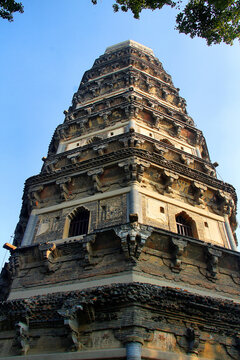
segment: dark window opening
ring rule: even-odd
[[[69,231],[69,237],[71,237],[79,235],[87,234],[88,232],[89,218],[90,212],[84,208],[83,209],[82,207],[78,209],[75,214],[71,221]]]
[[[188,236],[193,237],[193,234],[191,224],[189,221],[182,216],[180,215],[179,214],[176,218],[177,230],[178,234],[185,236]]]
[[[87,144],[89,144],[97,142],[102,140],[102,138],[97,136],[90,138],[87,142]]]
[[[107,216],[107,208],[105,205],[100,208],[102,208],[101,211],[101,220],[106,220]]]
[[[165,138],[160,140],[160,141],[164,143],[169,145],[174,146],[174,144],[169,141],[169,140]]]

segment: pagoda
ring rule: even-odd
[[[139,360],[144,359],[178,360],[207,359],[240,359],[240,256],[236,249],[236,193],[232,186],[219,180],[216,175],[216,163],[211,163],[205,139],[186,110],[186,103],[151,49],[133,41],[129,40],[110,47],[94,62],[93,67],[84,74],[78,90],[73,96],[72,105],[65,112],[65,121],[56,128],[40,173],[26,180],[22,206],[13,244],[4,245],[10,252],[9,262],[3,268],[0,280],[0,359],[48,360],[107,359]]]

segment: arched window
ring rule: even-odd
[[[194,229],[193,227],[194,223],[192,220],[186,213],[183,212],[177,215],[176,216],[176,220],[177,230],[178,234],[185,236],[195,237],[194,234]]]
[[[160,141],[168,145],[170,145],[174,147],[174,144],[167,139],[165,138],[161,139]]]
[[[101,141],[102,139],[102,137],[95,136],[87,140],[87,144],[89,144]]]
[[[86,234],[88,233],[89,219],[90,212],[86,209],[82,207],[81,207],[77,209],[76,209],[72,215],[71,213],[71,220],[70,224],[68,237],[71,237]]]

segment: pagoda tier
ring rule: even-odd
[[[68,110],[64,111],[65,118],[55,131],[40,174],[26,180],[21,213],[15,233],[14,246],[10,247],[11,255],[1,274],[1,304],[0,359],[13,359],[21,353],[24,359],[126,359],[130,360],[149,359],[238,359],[240,355],[240,342],[239,297],[240,293],[239,254],[236,250],[236,193],[232,186],[217,179],[215,165],[210,160],[205,138],[186,111],[186,103],[151,49],[130,40],[110,47],[94,63],[93,67],[86,72]]]

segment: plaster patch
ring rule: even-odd
[[[49,229],[49,222],[44,222],[40,224],[38,228],[36,236],[38,236],[48,231]]]
[[[223,240],[220,231],[219,226],[217,221],[211,219],[207,219],[206,217],[204,225],[204,231],[205,239],[211,242],[214,242],[224,246]]]
[[[149,198],[147,200],[147,212],[146,214],[148,218],[154,219],[160,222],[161,223],[167,223],[166,209],[166,205],[165,203],[155,199]],[[163,212],[161,212],[161,208]]]

